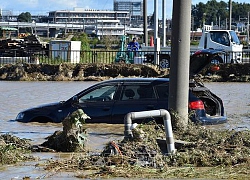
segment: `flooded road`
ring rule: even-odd
[[[58,130],[62,130],[62,124],[48,123],[44,124],[36,123],[22,123],[14,121],[17,114],[22,110],[39,105],[68,99],[80,91],[98,82],[27,82],[16,82],[0,81],[0,97],[1,101],[0,112],[0,134],[8,133],[23,138],[31,139],[33,144],[40,144],[45,141],[45,138]],[[228,118],[228,123],[220,125],[206,126],[209,128],[222,128],[242,130],[245,129],[250,129],[250,83],[220,83],[214,82],[204,84],[223,100],[226,114]],[[87,146],[92,152],[100,152],[107,142],[111,140],[117,140],[122,138],[124,129],[123,125],[91,124],[88,127],[89,136]],[[11,166],[4,170],[0,170],[0,179],[12,179],[10,178],[21,179],[26,175],[31,176],[34,178],[41,177],[43,173],[34,168],[34,165],[25,165],[23,168]],[[40,159],[53,158],[57,158],[62,153],[50,154],[45,154],[40,153],[36,154],[42,158]]]
[[[52,134],[58,130],[62,130],[62,123],[47,123],[43,124],[34,122],[32,123],[22,123],[14,121],[18,112],[25,109],[48,103],[55,102],[68,99],[80,91],[90,86],[97,82],[0,82],[0,96],[1,100],[0,115],[1,126],[0,129],[0,133],[9,133],[22,138],[32,139],[32,143],[37,144],[44,142],[44,138]],[[114,135],[123,135],[123,125],[115,125],[99,124],[98,127],[94,124],[92,125],[88,125],[89,135],[95,140],[92,142],[98,142],[97,138],[101,137],[105,139],[108,132],[111,137],[110,131],[114,130]],[[101,126],[101,130],[96,134],[95,128],[100,128]],[[99,141],[99,145],[102,144],[103,140]]]
[[[217,83],[218,82],[213,82],[211,83],[205,83],[206,88],[207,87],[218,96],[223,100],[225,111],[225,113],[228,118],[228,123],[220,125],[210,126],[213,128],[222,128],[239,130],[250,129],[250,83],[243,83],[233,82],[225,83],[221,82]]]

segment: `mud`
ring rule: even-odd
[[[61,64],[57,65],[39,64],[40,65],[32,64],[23,64],[9,65],[11,64],[1,67],[0,72],[0,80],[4,80],[27,81],[67,81],[74,80],[72,81],[93,80],[101,80],[121,76],[153,77],[156,77],[162,75],[168,74],[168,69],[162,71],[154,66],[146,66],[138,64],[139,65],[129,64],[108,64],[104,65],[100,64],[79,64],[75,65],[71,64]]]
[[[64,64],[55,65],[41,64],[18,64],[14,65],[10,64],[2,66],[0,69],[0,80],[17,81],[93,81],[91,80],[100,81],[107,79],[117,77],[128,77],[132,76],[141,77],[169,77],[169,69],[160,69],[156,66],[152,65],[132,64],[76,64],[78,65],[64,63]],[[219,67],[217,71],[213,71],[214,69],[212,65],[204,69],[196,76],[204,81],[211,82],[211,81],[218,82],[250,82],[250,64],[218,64]]]
[[[48,161],[44,166],[45,170],[54,171],[61,171],[78,172],[76,177],[83,178],[108,178],[112,177],[135,178],[184,178],[183,174],[195,175],[198,178],[211,177],[211,173],[198,174],[194,168],[203,168],[205,167],[215,169],[219,167],[224,167],[222,171],[220,168],[220,174],[213,174],[213,178],[230,178],[235,177],[231,174],[237,174],[237,177],[248,178],[250,171],[250,160],[249,156],[250,152],[250,135],[249,131],[210,130],[200,126],[190,124],[185,130],[174,132],[175,138],[184,141],[185,143],[175,143],[176,153],[169,154],[166,150],[165,131],[164,126],[154,123],[141,125],[136,128],[141,138],[136,137],[131,139],[124,139],[120,141],[110,141],[101,154],[90,155],[82,153],[73,155],[70,159]],[[181,172],[184,167],[193,168],[193,172]],[[244,168],[244,172],[240,171]]]

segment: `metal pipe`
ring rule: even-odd
[[[158,109],[160,110],[143,111],[137,112],[131,112],[127,114],[126,115],[124,118],[124,129],[125,127],[124,133],[125,139],[129,139],[133,137],[132,131],[131,128],[132,124],[132,120],[137,119],[147,118],[152,117],[163,117],[164,124],[166,136],[166,141],[168,154],[172,154],[176,152],[175,145],[174,146],[173,130],[172,132],[171,118],[170,114],[167,110],[163,109]]]
[[[232,0],[229,0],[229,24],[228,29],[231,30],[232,18]]]
[[[154,0],[154,44],[155,42],[154,47],[154,59],[155,65],[159,65],[159,54],[158,56],[159,52],[158,51],[160,50],[160,46],[159,48],[160,44],[159,41],[160,39],[158,37],[158,27],[159,29],[158,20],[158,0]]]
[[[166,0],[162,0],[162,31],[163,37],[162,46],[165,47],[166,47]]]

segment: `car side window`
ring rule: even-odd
[[[114,99],[114,95],[117,89],[117,86],[115,85],[111,85],[107,86],[103,86],[93,90],[79,98],[79,103],[82,103],[87,101],[88,102],[94,101],[92,102],[99,101],[110,101]]]
[[[124,87],[122,92],[122,96],[121,100],[125,100],[138,99],[151,99],[156,98],[154,91],[152,86],[146,85],[133,85],[131,86],[126,86]]]
[[[169,86],[167,85],[163,86],[155,86],[156,91],[158,95],[159,99],[164,99],[168,98],[169,92]]]

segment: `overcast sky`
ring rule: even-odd
[[[77,7],[85,9],[106,10],[113,10],[113,0],[1,0],[0,7],[3,11],[11,11],[15,14],[19,14],[23,12],[29,12],[33,15],[37,14],[41,14],[46,15],[48,11],[63,10],[73,10],[74,7]],[[173,0],[166,0],[167,8],[166,6],[167,12],[167,18],[171,18],[172,16],[172,4]],[[148,0],[148,14],[152,14],[154,9],[154,0]],[[192,0],[192,4],[196,4],[200,2],[206,3],[209,0]],[[162,0],[158,0],[159,4],[159,15],[161,18],[161,13],[162,5],[161,7]],[[234,0],[232,1],[241,3],[249,1],[250,0]],[[228,0],[223,1],[228,2]],[[221,0],[217,0],[218,2]]]

